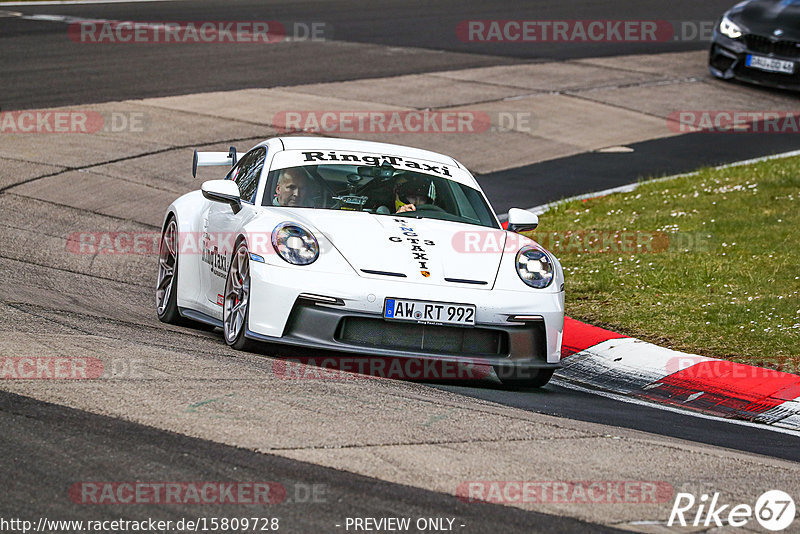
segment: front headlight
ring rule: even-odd
[[[531,246],[526,246],[519,250],[516,257],[516,267],[518,274],[524,283],[532,287],[539,289],[547,287],[552,281],[554,277],[554,268],[553,263],[549,256],[542,250]]]
[[[730,38],[736,39],[742,36],[742,31],[740,27],[732,21],[725,15],[720,22],[719,31],[724,35]]]
[[[295,265],[307,265],[312,263],[319,257],[319,246],[317,241],[313,234],[297,223],[289,222],[285,222],[278,225],[272,232],[272,243],[275,250],[283,260]]]

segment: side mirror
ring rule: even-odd
[[[515,208],[511,208],[508,213],[508,230],[516,233],[534,230],[538,225],[538,216],[526,210]]]
[[[241,203],[240,192],[237,184],[230,180],[211,180],[203,183],[201,189],[203,195],[206,199],[217,202],[228,203],[236,214],[241,210]]]

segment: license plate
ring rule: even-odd
[[[746,66],[757,69],[770,72],[775,72],[789,74],[793,74],[795,65],[794,62],[760,56],[748,55],[746,59]]]
[[[425,324],[471,326],[475,325],[475,305],[469,304],[461,304],[394,298],[386,298],[384,309],[384,318],[388,320],[405,321]]]

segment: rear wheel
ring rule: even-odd
[[[223,305],[223,327],[225,340],[228,345],[237,350],[254,350],[256,343],[246,338],[245,334],[249,319],[250,283],[249,250],[246,243],[242,242],[237,247],[231,261],[226,280]]]
[[[171,216],[162,234],[159,249],[159,262],[156,293],[157,314],[160,321],[171,324],[184,324],[185,322],[180,315],[177,304],[178,250],[178,231],[176,219]]]
[[[554,369],[542,369],[494,366],[495,372],[503,385],[514,387],[539,388],[546,385],[554,374]]]

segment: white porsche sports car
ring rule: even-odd
[[[538,216],[520,209],[510,209],[508,229],[504,230],[474,177],[456,159],[433,152],[383,143],[312,137],[280,137],[266,140],[239,157],[235,151],[195,153],[193,173],[202,165],[225,165],[231,167],[224,180],[205,181],[200,190],[184,194],[169,206],[163,223],[156,295],[158,319],[171,324],[197,322],[222,328],[226,344],[244,351],[260,341],[375,356],[477,362],[492,366],[503,383],[542,387],[560,365],[564,309],[564,275],[555,256],[518,232],[536,228]]]

